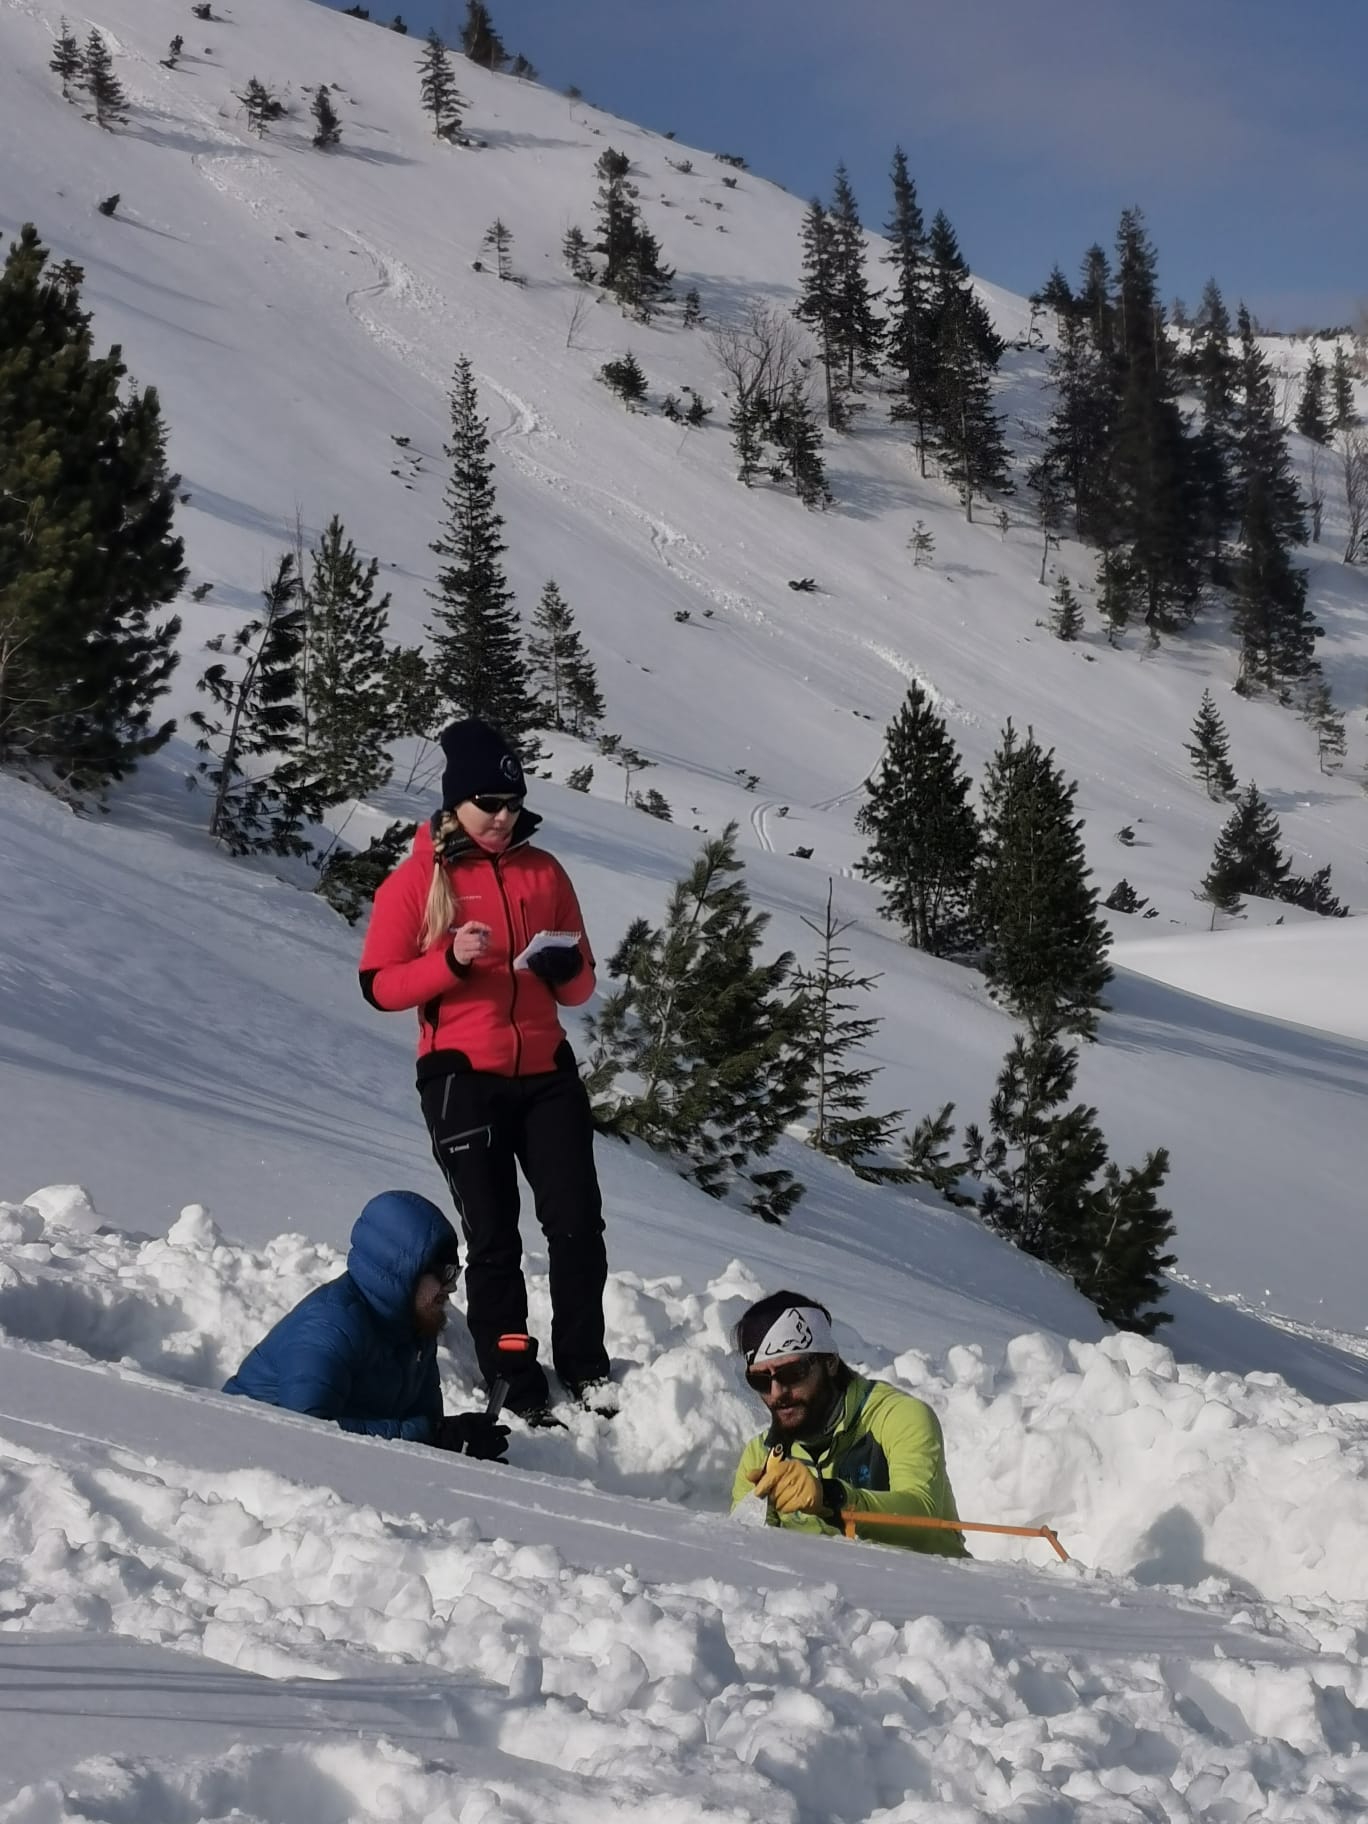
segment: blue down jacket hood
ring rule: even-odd
[[[381,1192],[366,1204],[352,1229],[346,1273],[381,1320],[401,1326],[412,1336],[411,1307],[415,1285],[424,1270],[438,1261],[459,1262],[458,1238],[449,1220],[435,1204],[418,1193],[403,1190]]]
[[[223,1391],[336,1422],[345,1430],[424,1442],[431,1441],[442,1413],[435,1340],[417,1336],[411,1310],[415,1284],[425,1268],[459,1260],[457,1234],[440,1208],[418,1193],[390,1190],[369,1200],[353,1228],[346,1273],[307,1295],[253,1349]]]

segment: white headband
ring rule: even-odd
[[[838,1351],[830,1323],[824,1312],[812,1305],[790,1306],[780,1314],[747,1360],[750,1367],[787,1357],[807,1355],[836,1355]]]

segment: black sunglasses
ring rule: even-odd
[[[515,814],[521,810],[525,802],[525,794],[500,795],[490,794],[474,794],[470,801],[484,814],[493,816],[505,810]]]
[[[768,1368],[751,1369],[746,1372],[746,1380],[751,1389],[763,1397],[770,1392],[772,1385],[787,1389],[797,1387],[810,1378],[816,1367],[819,1358],[814,1356]]]

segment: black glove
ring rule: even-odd
[[[438,1448],[469,1455],[477,1459],[498,1462],[506,1461],[509,1430],[484,1413],[472,1412],[443,1417],[438,1426],[435,1442]]]
[[[529,971],[537,976],[550,987],[560,986],[574,979],[583,967],[583,956],[578,946],[548,946],[529,959],[526,966]]]

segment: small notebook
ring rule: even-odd
[[[536,933],[525,948],[514,959],[513,965],[515,969],[526,969],[529,960],[544,950],[555,948],[576,948],[580,941],[581,933],[577,931],[561,931],[543,930]]]

